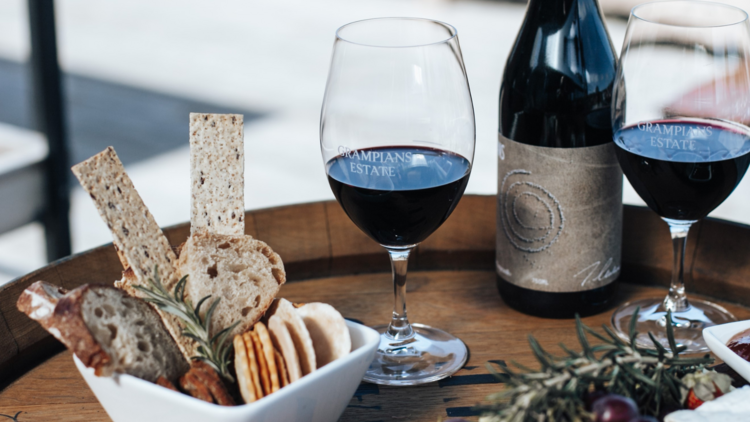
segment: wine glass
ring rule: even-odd
[[[701,335],[703,328],[736,320],[734,316],[721,306],[707,301],[687,298],[683,280],[683,262],[688,231],[691,225],[708,214],[727,198],[743,177],[750,163],[750,42],[750,25],[746,11],[725,4],[688,0],[677,0],[639,5],[631,11],[613,97],[613,126],[617,155],[624,173],[640,197],[668,224],[673,241],[674,257],[671,285],[667,297],[636,300],[622,305],[612,316],[613,326],[622,337],[629,338],[629,324],[636,307],[640,308],[636,326],[639,344],[654,347],[648,336],[649,331],[666,348],[670,348],[666,332],[666,323],[672,324],[677,347],[684,346],[688,353],[708,351]],[[672,320],[667,322],[667,311],[672,311]]]
[[[445,378],[462,367],[468,356],[467,348],[461,340],[441,330],[424,325],[408,323],[405,300],[407,264],[410,252],[441,225],[454,210],[468,183],[474,153],[475,125],[472,101],[456,30],[450,25],[432,20],[413,18],[377,18],[350,23],[338,29],[322,108],[320,128],[321,150],[329,183],[337,200],[351,220],[366,234],[384,247],[390,255],[395,300],[391,324],[375,327],[381,334],[380,345],[364,379],[374,383],[388,385],[415,385]]]

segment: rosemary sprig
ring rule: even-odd
[[[149,286],[132,285],[133,287],[145,295],[144,300],[154,304],[162,310],[178,317],[184,322],[183,336],[190,338],[198,343],[197,354],[191,359],[203,361],[212,367],[227,380],[234,384],[234,379],[229,370],[229,355],[233,345],[227,340],[232,330],[241,322],[239,320],[210,337],[209,329],[212,315],[219,303],[221,298],[215,298],[202,318],[200,314],[200,310],[202,306],[212,295],[201,298],[194,308],[190,300],[185,298],[185,288],[187,281],[187,275],[180,279],[175,286],[171,295],[161,282],[157,265],[154,271],[154,278],[149,280]]]
[[[639,406],[641,414],[656,416],[665,409],[681,409],[680,387],[684,385],[681,380],[686,374],[701,370],[714,361],[709,354],[699,357],[680,357],[686,346],[677,346],[671,324],[667,324],[667,334],[670,347],[669,351],[650,334],[655,350],[642,347],[636,343],[637,334],[635,327],[638,312],[637,308],[629,327],[629,342],[624,341],[603,324],[604,335],[587,326],[576,315],[576,329],[582,352],[576,352],[560,344],[566,356],[557,357],[544,350],[533,336],[529,336],[530,348],[542,367],[538,373],[512,361],[515,370],[504,364],[498,364],[498,369],[488,364],[488,369],[508,386],[502,391],[487,398],[492,404],[480,407],[486,415],[480,420],[490,422],[540,422],[551,421],[588,422],[593,420],[593,415],[585,410],[585,397],[593,391],[602,391],[632,398]],[[598,344],[591,345],[589,336],[599,340]],[[670,311],[666,315],[667,321],[673,320]]]

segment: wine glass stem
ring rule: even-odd
[[[402,248],[394,248],[386,247],[389,253],[392,269],[392,274],[394,290],[394,306],[392,320],[385,334],[390,338],[397,341],[410,339],[414,336],[414,332],[407,318],[406,303],[406,282],[408,262],[409,256],[414,246]]]
[[[688,232],[691,226],[695,221],[678,220],[663,218],[669,225],[673,246],[674,255],[673,268],[670,288],[668,294],[663,303],[665,308],[674,312],[679,312],[687,310],[690,306],[685,292],[684,279],[684,258],[687,241]]]

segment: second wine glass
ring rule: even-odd
[[[462,341],[444,331],[421,324],[410,324],[406,311],[406,271],[410,252],[440,226],[454,210],[468,183],[474,153],[475,129],[473,106],[456,30],[450,25],[432,20],[409,18],[380,18],[356,22],[343,26],[337,31],[321,115],[320,130],[321,150],[329,182],[335,196],[350,219],[366,234],[384,247],[390,255],[394,290],[394,308],[390,324],[376,328],[381,332],[380,347],[364,379],[374,383],[392,385],[413,385],[442,379],[456,372],[466,361],[469,353]]]
[[[702,328],[735,320],[731,313],[715,303],[687,298],[684,283],[684,260],[688,231],[691,225],[711,212],[727,198],[743,177],[750,163],[750,30],[747,13],[737,8],[717,3],[688,0],[677,0],[645,4],[634,8],[629,21],[613,98],[613,127],[618,159],[626,176],[639,196],[668,224],[673,241],[674,257],[671,284],[667,298],[641,299],[622,305],[612,317],[613,326],[623,338],[629,339],[629,324],[634,311],[640,307],[636,328],[639,343],[653,347],[649,332],[666,348],[671,348],[665,329],[668,323],[673,326],[676,343],[690,353],[708,351],[702,336]],[[672,312],[672,319],[667,321],[667,311]]]

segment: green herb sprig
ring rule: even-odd
[[[508,386],[502,391],[487,398],[493,403],[482,407],[485,415],[481,420],[495,422],[538,422],[551,421],[587,422],[593,420],[593,415],[585,410],[585,397],[594,390],[622,395],[633,399],[638,405],[642,414],[656,416],[664,409],[681,409],[681,378],[690,373],[701,370],[714,361],[708,354],[701,357],[679,357],[686,347],[676,345],[672,324],[665,324],[670,350],[666,348],[649,333],[654,349],[639,346],[636,341],[637,309],[630,322],[628,342],[622,340],[607,326],[603,325],[604,335],[587,326],[576,315],[576,331],[582,351],[576,352],[560,344],[566,356],[557,357],[544,350],[535,338],[529,335],[530,348],[542,367],[538,372],[512,361],[516,371],[504,364],[498,364],[498,369],[488,364],[488,368]],[[598,344],[592,346],[589,336],[599,340]],[[672,314],[667,312],[667,321],[672,321]]]
[[[194,308],[190,300],[185,298],[185,289],[188,275],[181,278],[175,286],[171,295],[161,282],[157,265],[154,270],[154,278],[149,280],[149,286],[132,285],[146,296],[143,299],[156,305],[159,309],[176,316],[184,322],[182,335],[192,339],[198,343],[197,354],[191,359],[203,361],[212,367],[227,380],[234,384],[234,379],[229,370],[229,354],[233,347],[232,342],[227,341],[232,330],[238,325],[240,321],[235,322],[212,336],[209,334],[211,317],[221,298],[217,298],[212,301],[203,318],[199,313],[202,306],[212,295],[201,298]]]

